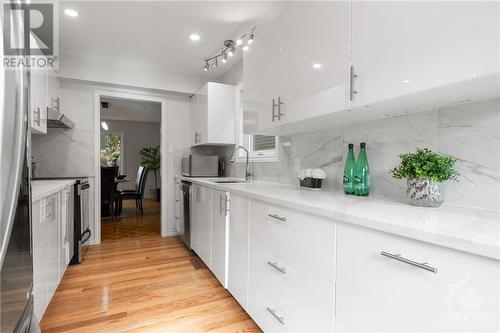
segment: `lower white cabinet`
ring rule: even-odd
[[[333,221],[301,213],[291,209],[275,206],[256,200],[251,200],[250,207],[249,263],[248,313],[265,332],[333,332],[334,316],[334,269],[335,247],[335,226]]]
[[[249,225],[250,199],[231,193],[230,198],[229,240],[228,263],[228,275],[227,288],[233,296],[245,310],[247,310],[248,296],[248,276],[249,254]]]
[[[369,229],[338,223],[337,230],[336,331],[373,332],[498,332],[500,328],[500,262],[490,259]]]
[[[191,230],[190,235],[191,247],[211,270],[212,268],[212,190],[206,187],[194,184],[192,186],[192,193],[193,203],[191,213]]]
[[[228,197],[224,191],[212,190],[212,206],[211,212],[212,220],[211,227],[212,225],[211,250],[212,251],[211,270],[223,286],[227,287],[227,281],[226,276],[227,258],[226,253],[227,247],[226,240],[228,239],[227,234],[228,214],[227,216],[228,206]]]

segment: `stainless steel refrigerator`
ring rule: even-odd
[[[0,312],[0,332],[38,332],[39,328],[36,319],[33,315],[33,267],[31,233],[31,201],[29,179],[30,168],[29,147],[29,71],[21,68],[5,70],[2,66],[0,78],[0,216]],[[11,26],[13,38],[22,38],[21,34],[23,30],[18,21],[14,20]],[[3,44],[0,40],[0,48],[3,56]],[[2,37],[4,31],[0,31]]]

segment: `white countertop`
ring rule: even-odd
[[[43,198],[62,190],[67,186],[75,184],[76,180],[74,179],[69,179],[67,180],[35,180],[31,181],[32,201],[35,202]]]
[[[500,260],[500,211],[493,211],[444,205],[439,208],[429,208],[415,207],[403,202],[391,201],[383,198],[347,196],[341,193],[303,189],[288,185],[260,182],[221,184],[211,182],[209,178],[191,178],[178,176],[177,179],[186,180],[213,188],[257,199],[329,218],[407,237],[495,259]]]

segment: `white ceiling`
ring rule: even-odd
[[[161,123],[161,104],[157,102],[142,101],[136,100],[102,97],[100,102],[108,102],[108,108],[106,109],[101,108],[101,119],[108,120],[134,121],[139,122],[146,122]]]
[[[227,2],[204,1],[200,2],[188,1],[60,1],[60,55],[70,54],[99,59],[114,59],[157,67],[181,73],[220,76],[241,58],[241,51],[226,64],[208,72],[203,72],[204,59],[212,55],[222,47],[224,40],[234,38],[247,31],[259,20],[274,16],[281,10],[284,2],[236,1]],[[79,17],[68,17],[63,12],[67,7],[79,12]],[[197,33],[202,37],[197,43],[189,39],[190,33]],[[258,42],[258,27],[254,38]]]

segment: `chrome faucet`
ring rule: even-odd
[[[251,174],[249,168],[249,153],[248,149],[243,146],[239,145],[233,152],[233,156],[232,154],[231,162],[234,163],[235,161],[235,152],[239,150],[239,149],[243,149],[245,151],[246,155],[245,177],[245,180],[248,181],[250,180]]]

